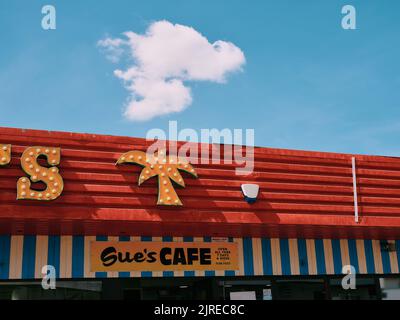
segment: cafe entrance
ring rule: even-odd
[[[56,284],[56,289],[50,290],[44,290],[40,281],[6,281],[0,282],[0,300],[136,300],[369,300],[394,299],[400,297],[400,278],[387,278],[375,276],[358,276],[355,289],[344,290],[341,284],[342,277],[336,276],[334,277],[196,277],[124,278],[110,278],[86,280],[82,279],[58,280]]]

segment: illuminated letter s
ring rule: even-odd
[[[9,164],[11,160],[11,145],[7,144],[0,144],[0,166],[4,166]]]
[[[30,176],[30,178],[20,177],[17,183],[17,199],[42,200],[53,200],[57,198],[61,195],[63,188],[63,180],[60,174],[58,173],[59,169],[55,166],[60,163],[60,148],[42,147],[28,147],[23,153],[21,159],[21,166],[25,173]],[[31,189],[31,182],[40,182],[40,181],[46,184],[46,189],[41,191]],[[43,167],[38,164],[37,159],[40,156],[44,156],[47,158],[47,162],[52,168]]]

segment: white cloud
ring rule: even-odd
[[[108,58],[114,62],[118,62],[121,56],[126,53],[133,59],[129,60],[131,64],[126,70],[115,70],[114,74],[124,81],[126,88],[130,94],[124,114],[129,120],[144,121],[149,120],[157,116],[182,111],[192,103],[191,90],[187,85],[186,81],[208,81],[222,83],[226,81],[227,74],[241,69],[245,62],[244,53],[232,43],[219,40],[211,43],[195,29],[166,21],[159,21],[151,24],[145,34],[141,35],[130,31],[125,33],[123,38],[107,38],[99,41],[98,45],[104,49]]]
[[[125,43],[124,40],[120,39],[116,39],[106,38],[106,39],[98,41],[98,46],[103,47],[107,58],[112,62],[117,63],[122,55],[124,51],[122,47]]]

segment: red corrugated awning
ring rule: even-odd
[[[395,238],[400,235],[400,159],[395,157],[366,156],[356,155],[359,214],[359,224],[354,221],[353,187],[351,159],[354,155],[264,148],[255,148],[255,170],[250,176],[239,176],[235,174],[236,164],[195,164],[199,179],[194,179],[184,174],[186,189],[176,189],[184,207],[164,207],[156,205],[157,191],[157,179],[150,179],[139,188],[137,184],[140,168],[132,165],[115,166],[116,160],[125,152],[132,150],[145,150],[150,143],[142,139],[125,137],[4,128],[0,128],[0,144],[12,144],[12,159],[9,166],[0,168],[0,232],[16,234],[100,234],[115,235],[134,234],[156,236],[259,236],[286,237]],[[16,181],[25,175],[20,166],[21,153],[29,146],[61,147],[60,172],[64,180],[64,191],[58,199],[50,202],[26,200],[16,200]],[[244,202],[240,187],[242,183],[257,183],[260,187],[260,194],[255,205]]]

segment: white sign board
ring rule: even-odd
[[[230,292],[230,300],[256,300],[256,292],[254,291],[242,291],[238,292]]]

